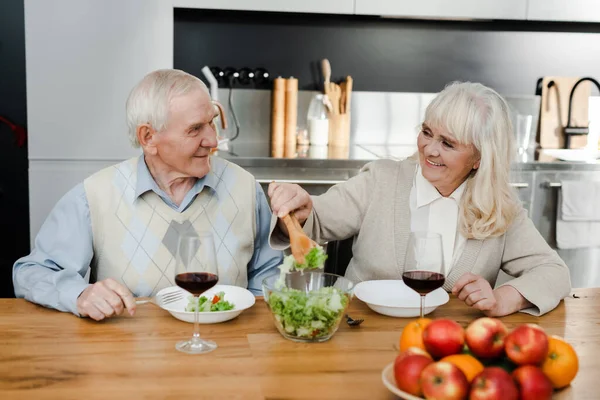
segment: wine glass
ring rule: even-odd
[[[445,271],[443,257],[442,239],[440,234],[432,232],[422,231],[411,232],[407,249],[404,267],[403,280],[406,285],[415,291],[421,296],[420,300],[420,317],[424,318],[424,308],[425,296],[432,291],[442,287],[445,281]]]
[[[179,238],[176,256],[175,275],[175,282],[178,286],[194,295],[194,301],[198,304],[200,295],[217,284],[218,280],[218,273],[215,247],[213,235],[210,233],[201,233],[197,234],[194,232],[189,234],[183,234]],[[207,353],[216,349],[218,345],[213,341],[201,339],[199,332],[199,307],[195,306],[194,331],[192,338],[187,340],[181,341],[176,344],[176,349],[189,354],[198,354]]]

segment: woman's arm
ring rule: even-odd
[[[360,173],[347,181],[332,187],[323,195],[313,197],[313,210],[304,225],[304,231],[316,241],[320,243],[335,240],[342,240],[356,235],[359,231],[373,195],[373,189],[375,185],[377,162],[368,164],[361,169]]]
[[[516,308],[521,304],[525,304],[519,309],[534,315],[542,315],[554,309],[569,293],[571,289],[571,284],[569,270],[565,263],[558,255],[546,242],[527,216],[526,211],[522,210],[509,229],[505,237],[505,243],[501,269],[514,278],[496,289],[501,298],[507,297],[502,302],[507,309]],[[516,292],[524,299],[522,300],[515,293]],[[523,303],[524,300],[530,303]]]
[[[319,196],[312,196],[307,200],[308,194],[296,185],[278,186],[277,190],[270,190],[272,211],[277,214],[282,210],[286,213],[291,210],[301,209],[304,213],[308,207],[308,217],[305,222],[299,217],[300,222],[304,222],[304,231],[314,240],[319,243],[335,240],[342,240],[358,234],[365,214],[369,206],[375,184],[377,165],[384,162],[393,162],[388,160],[371,162],[363,167],[359,174],[344,182],[331,187],[327,192]],[[276,222],[275,215],[271,224],[272,230],[270,242],[273,247],[280,248],[284,245],[286,234]]]
[[[526,309],[530,308],[534,305],[528,301],[525,297],[523,297],[519,291],[513,287],[508,285],[506,286],[501,286],[494,290],[494,296],[496,299],[496,307],[488,311],[484,311],[485,314],[490,317],[498,317],[508,315]]]

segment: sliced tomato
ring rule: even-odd
[[[219,302],[220,299],[218,295],[214,295],[213,299],[212,300],[212,304],[217,304],[215,303]]]

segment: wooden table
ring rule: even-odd
[[[187,355],[174,350],[175,342],[192,334],[193,325],[176,320],[168,313],[151,304],[139,307],[135,317],[118,317],[100,323],[40,307],[20,299],[0,299],[0,399],[112,399],[116,398],[145,399],[209,399],[276,399],[391,399],[395,397],[381,383],[381,371],[397,355],[394,347],[407,320],[377,315],[356,298],[351,301],[350,316],[366,319],[360,327],[351,328],[344,323],[329,342],[318,344],[301,344],[286,340],[275,330],[270,312],[262,299],[234,320],[217,325],[201,325],[201,336],[217,341],[219,349],[206,355]],[[502,319],[510,329],[520,323],[537,322],[549,333],[565,337],[577,350],[580,360],[580,371],[572,386],[555,397],[563,399],[598,399],[598,385],[600,362],[600,289],[574,289],[572,297],[568,298],[555,310],[539,319],[520,313]],[[464,325],[481,315],[454,298],[447,304],[439,308],[429,316],[452,318]]]

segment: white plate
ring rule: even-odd
[[[552,157],[565,161],[584,162],[596,162],[600,157],[600,150],[584,149],[542,149],[541,152]]]
[[[354,292],[355,296],[365,303],[374,311],[381,314],[394,317],[416,317],[420,316],[420,295],[411,289],[401,280],[375,280],[371,281],[365,281],[356,285]],[[428,314],[432,312],[438,307],[449,301],[449,295],[442,287],[427,294],[425,300],[424,315]]]
[[[238,316],[246,309],[252,307],[255,303],[255,297],[249,290],[237,286],[225,285],[217,285],[202,294],[209,298],[221,291],[225,293],[225,300],[233,303],[235,308],[229,311],[199,312],[199,323],[204,324],[208,324],[224,322],[232,319]],[[189,293],[185,291],[186,295],[183,299],[160,307],[167,311],[177,319],[187,322],[194,323],[194,312],[188,312],[184,310],[189,302]],[[183,290],[176,286],[172,286],[161,290],[157,293],[157,297],[164,293],[176,290]]]
[[[403,399],[408,400],[423,400],[423,398],[414,396],[399,389],[396,385],[394,374],[394,364],[390,363],[383,369],[382,374],[382,380],[387,389],[396,395]]]

